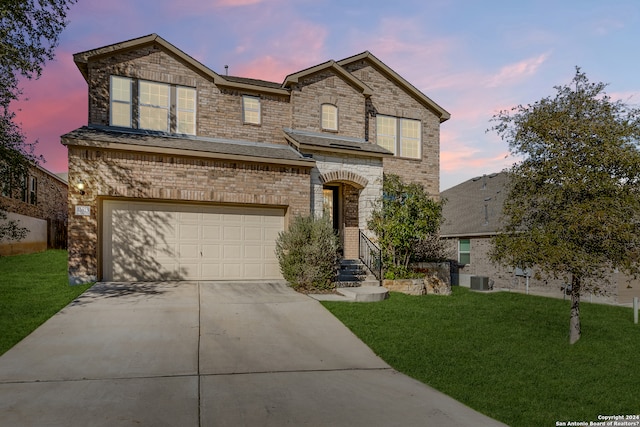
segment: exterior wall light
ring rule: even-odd
[[[77,188],[79,191],[81,195],[85,195],[85,191],[84,190],[85,186],[83,182],[81,181],[80,180],[77,184]]]

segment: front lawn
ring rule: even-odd
[[[513,427],[532,426],[555,426],[557,421],[589,422],[598,420],[598,415],[627,415],[640,414],[640,325],[633,324],[633,311],[629,308],[581,303],[582,337],[574,346],[569,345],[569,301],[506,292],[483,294],[454,286],[453,296],[411,296],[395,293],[386,301],[366,304],[335,302],[322,302],[326,307],[392,367],[437,389],[481,412]]]
[[[78,286],[69,286],[67,271],[67,251],[61,250],[51,250],[34,254],[0,257],[0,355],[4,353],[87,289],[90,285]]]

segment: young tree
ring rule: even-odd
[[[376,234],[383,254],[383,265],[386,271],[396,277],[401,277],[409,273],[408,268],[409,263],[416,252],[421,249],[427,252],[438,251],[441,246],[433,243],[434,239],[438,234],[442,216],[442,204],[429,196],[421,185],[413,183],[405,184],[399,176],[392,174],[385,174],[383,181],[383,196],[379,208],[374,211],[368,225],[371,230]]]
[[[0,4],[0,181],[3,186],[2,191],[17,191],[24,186],[24,178],[27,174],[29,165],[45,159],[34,154],[34,144],[25,143],[25,138],[19,126],[14,122],[15,113],[10,110],[11,102],[19,99],[22,93],[18,83],[20,78],[32,79],[40,77],[44,63],[54,58],[54,50],[58,43],[59,35],[66,25],[66,11],[77,0],[3,0]],[[21,228],[9,221],[3,232],[5,238],[18,239],[25,233],[15,232]]]
[[[640,153],[636,144],[640,137],[640,110],[611,99],[605,92],[606,84],[589,82],[585,74],[577,67],[576,73],[570,85],[556,87],[556,97],[548,97],[526,106],[519,105],[510,111],[501,111],[491,119],[497,123],[492,129],[508,142],[511,153],[523,159],[509,169],[508,195],[503,208],[504,220],[503,231],[494,238],[493,259],[507,265],[523,267],[536,266],[546,273],[566,280],[571,284],[570,343],[575,343],[580,337],[580,296],[583,289],[602,292],[598,284],[608,280],[606,274],[617,268],[630,274],[639,273],[638,259],[640,244]]]

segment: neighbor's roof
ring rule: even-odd
[[[174,136],[162,133],[131,129],[106,127],[93,125],[79,128],[62,136],[62,144],[67,145],[98,147],[120,150],[132,150],[174,155],[203,157],[301,166],[310,167],[314,166],[314,161],[305,157],[288,145],[263,143],[215,138],[211,138],[188,136]]]
[[[446,200],[443,209],[444,222],[441,227],[441,237],[467,237],[496,234],[500,227],[502,208],[505,198],[505,185],[508,179],[505,171],[477,177],[464,182],[440,193],[442,199]]]
[[[292,144],[302,151],[307,150],[312,150],[338,152],[347,152],[351,155],[357,155],[373,157],[383,157],[392,156],[393,153],[378,145],[362,139],[352,138],[330,134],[290,129],[286,128],[283,130],[285,138]]]

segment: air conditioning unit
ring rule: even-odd
[[[490,290],[489,282],[489,278],[488,277],[480,276],[472,276],[470,279],[470,288],[474,290]]]

